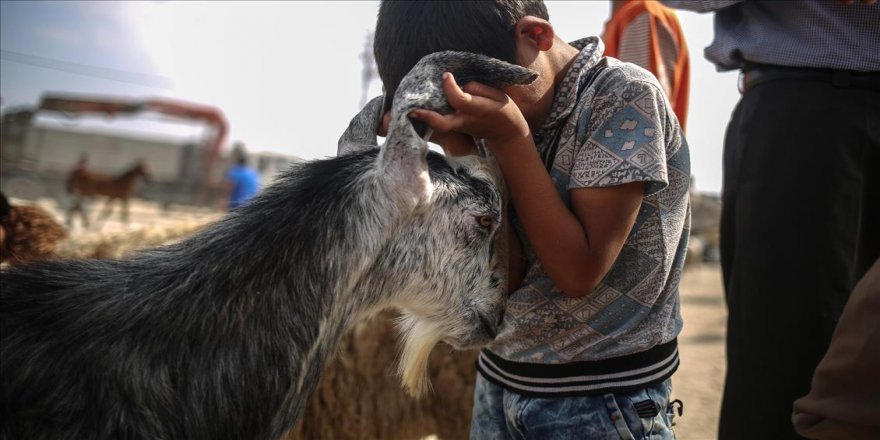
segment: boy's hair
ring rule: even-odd
[[[401,80],[423,56],[434,52],[448,50],[474,52],[516,64],[516,50],[514,28],[517,22],[525,16],[533,16],[549,20],[549,14],[542,0],[424,1],[394,1],[384,0],[380,6],[374,40],[374,53],[379,75],[383,83],[385,95],[385,110],[390,109],[392,99]]]

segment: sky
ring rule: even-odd
[[[374,27],[378,5],[377,1],[290,2],[181,2],[159,1],[91,2],[1,1],[0,10],[0,111],[35,105],[44,92],[58,92],[131,98],[170,97],[221,107],[230,123],[230,140],[243,140],[250,151],[267,151],[314,159],[336,155],[336,140],[360,108],[362,97],[362,55],[367,36]],[[697,190],[718,193],[721,186],[721,152],[725,127],[738,98],[736,72],[719,73],[703,57],[703,48],[712,41],[712,16],[683,11],[678,14],[691,52],[691,98],[687,135],[692,157],[692,170]],[[97,118],[75,120],[41,115],[37,124],[72,129],[112,131],[184,142],[202,139],[206,134],[204,125],[155,119]],[[558,35],[569,41],[601,33],[609,12],[609,1],[547,1],[550,19]],[[369,98],[381,94],[381,84],[373,80],[368,89]]]

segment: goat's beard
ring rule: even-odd
[[[397,320],[397,326],[403,340],[398,366],[398,374],[404,387],[410,395],[417,398],[425,395],[431,388],[428,372],[428,365],[430,356],[433,349],[442,338],[442,333],[438,325],[426,322],[406,314]]]

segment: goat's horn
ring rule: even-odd
[[[402,151],[416,149],[416,154],[424,156],[427,152],[427,142],[414,142],[412,138],[425,138],[427,128],[419,122],[414,126],[413,121],[408,119],[408,114],[418,107],[446,114],[453,112],[442,89],[442,73],[452,72],[459,84],[475,81],[497,88],[513,85],[523,85],[530,84],[538,77],[538,73],[532,70],[479,54],[466,52],[444,51],[430,54],[421,59],[403,79],[396,90],[393,101],[387,141],[383,149],[383,156],[404,157],[414,152]]]
[[[529,69],[479,54],[466,52],[445,51],[430,54],[421,59],[401,82],[397,89],[393,101],[391,120],[391,125],[406,121],[406,115],[416,108],[423,108],[447,115],[453,111],[447,100],[442,88],[442,73],[452,72],[458,84],[462,85],[472,81],[477,81],[492,87],[497,88],[513,85],[524,85],[532,83],[537,77],[538,73]],[[393,128],[389,127],[389,133]]]

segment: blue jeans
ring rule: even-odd
[[[674,439],[672,428],[672,409],[669,402],[671,379],[643,389],[628,392],[582,397],[554,398],[527,397],[505,389],[485,379],[482,375],[477,374],[470,440],[522,439],[548,440],[597,439],[642,439],[657,440]]]

